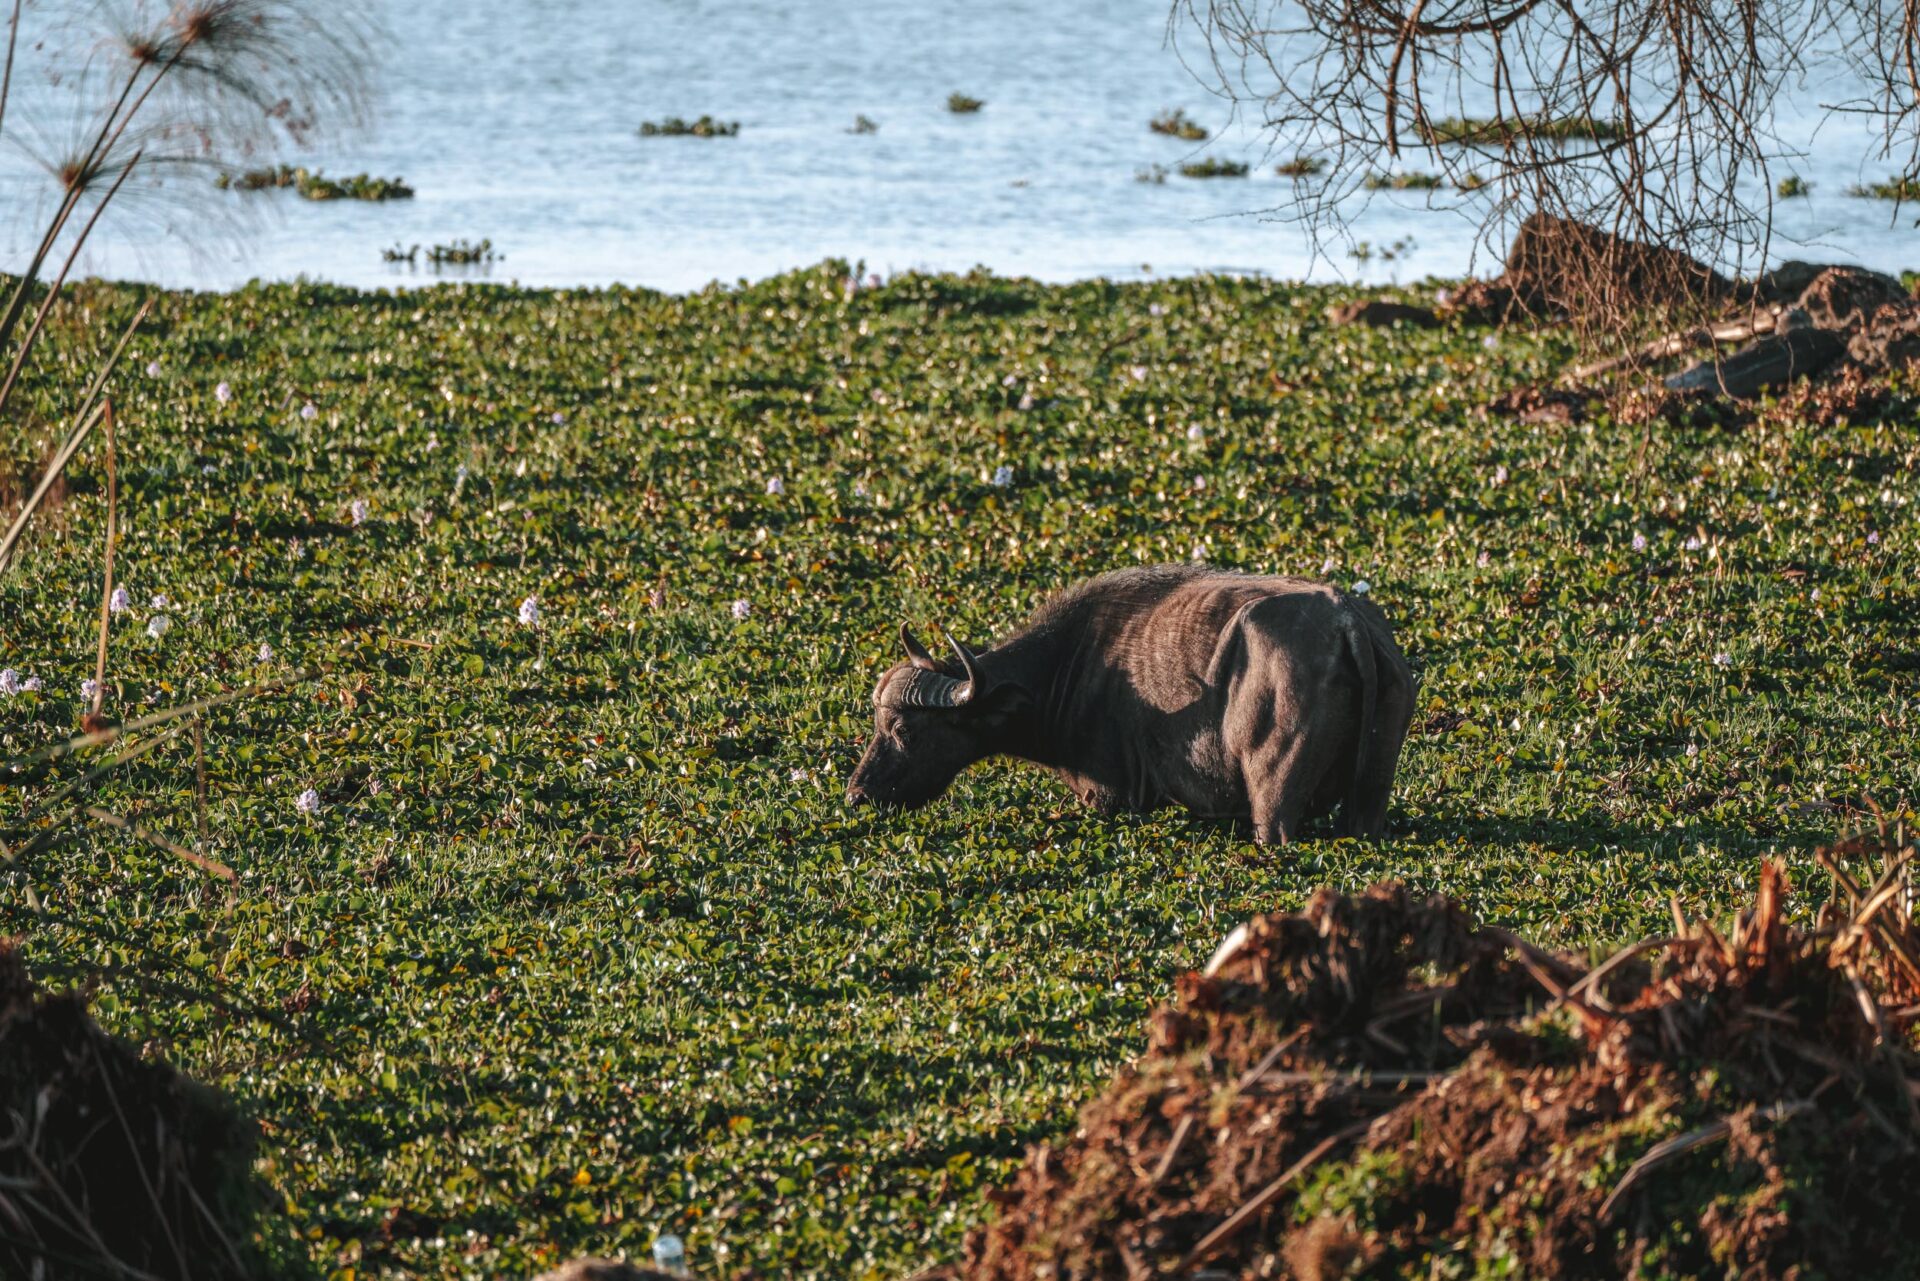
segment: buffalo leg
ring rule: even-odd
[[[1399,758],[1413,712],[1412,690],[1406,683],[1397,681],[1383,681],[1378,691],[1373,726],[1362,728],[1358,749],[1361,755],[1355,787],[1341,816],[1340,834],[1363,838],[1378,838],[1385,834],[1387,812]]]
[[[1259,746],[1241,763],[1251,805],[1255,843],[1284,845],[1296,838],[1309,812],[1312,800],[1320,782],[1306,734],[1281,733]]]

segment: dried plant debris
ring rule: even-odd
[[[1355,899],[1322,889],[1301,914],[1260,917],[1233,933],[1204,973],[1188,974],[1151,1021],[1150,1045],[1087,1109],[1065,1143],[1035,1146],[1010,1186],[995,1194],[999,1214],[968,1237],[961,1262],[934,1275],[977,1281],[1047,1278],[1452,1276],[1603,1277],[1910,1276],[1920,1272],[1920,1241],[1906,1227],[1920,1172],[1920,1066],[1912,1030],[1920,1015],[1920,935],[1907,911],[1912,847],[1875,837],[1820,852],[1836,888],[1813,930],[1788,921],[1783,865],[1765,863],[1756,899],[1727,932],[1676,916],[1673,934],[1644,940],[1591,967],[1472,921],[1456,903],[1381,884]]]
[[[261,1202],[253,1178],[253,1138],[244,1123],[214,1092],[103,1032],[90,1017],[79,993],[50,995],[35,988],[11,942],[0,939],[0,1099],[4,1099],[4,1121],[0,1123],[0,1275],[25,1278],[75,1276],[186,1278],[250,1278],[263,1272],[252,1231]]]

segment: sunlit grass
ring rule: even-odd
[[[1324,313],[1351,293],[1207,277],[1127,286],[920,275],[854,288],[842,263],[736,290],[535,292],[475,283],[379,294],[308,284],[164,299],[116,383],[122,524],[107,710],[122,714],[312,667],[318,678],[216,714],[208,725],[208,853],[240,874],[231,892],[107,832],[30,869],[45,917],[7,891],[0,930],[25,932],[36,965],[116,966],[136,939],[175,979],[278,1011],[337,1047],[326,1054],[264,1024],[105,991],[100,1017],[230,1091],[261,1118],[265,1168],[322,1273],[515,1276],[576,1252],[644,1251],[656,1229],[680,1231],[707,1275],[898,1277],[943,1254],[986,1209],[980,1191],[1140,1048],[1145,1012],[1243,916],[1389,876],[1460,895],[1485,917],[1556,945],[1595,946],[1666,928],[1671,895],[1708,914],[1741,902],[1762,851],[1779,850],[1816,895],[1808,849],[1864,808],[1915,795],[1913,404],[1826,428],[1775,411],[1749,425],[1507,422],[1481,412],[1495,393],[1558,372],[1572,352],[1551,332],[1329,328]],[[1180,815],[1101,819],[1032,767],[984,765],[921,814],[849,813],[839,801],[903,617],[986,645],[1051,592],[1092,572],[1200,555],[1221,566],[1368,581],[1420,672],[1419,706],[1386,841],[1258,849],[1227,827]],[[70,733],[94,662],[102,473],[88,454],[0,592],[0,665],[41,686],[0,696],[0,752]],[[192,750],[167,746],[108,782],[99,802],[178,839],[192,832]],[[87,332],[58,325],[22,412],[53,416]]]

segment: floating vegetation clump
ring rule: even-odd
[[[1370,241],[1362,240],[1349,247],[1348,256],[1362,262],[1374,260],[1389,262],[1404,258],[1417,247],[1413,237],[1401,237],[1383,247],[1377,247]]]
[[[1856,185],[1849,188],[1848,194],[1853,197],[1900,201],[1920,200],[1920,177],[1906,176],[1895,176],[1881,182]]]
[[[978,112],[986,105],[984,101],[958,92],[950,94],[946,104],[949,112],[957,114],[969,114]]]
[[[222,173],[215,178],[215,185],[220,188],[251,192],[272,189],[290,188],[307,199],[319,201],[347,199],[374,202],[413,198],[416,191],[401,178],[382,178],[363,173],[342,179],[331,179],[316,171],[284,164],[279,166],[248,170],[237,174]]]
[[[1579,116],[1554,117],[1540,116],[1490,118],[1450,117],[1434,122],[1423,122],[1419,127],[1422,138],[1431,145],[1484,145],[1509,143],[1522,137],[1556,141],[1613,141],[1625,137],[1625,129],[1620,123]]]
[[[851,134],[860,135],[867,135],[877,133],[879,129],[878,123],[863,114],[857,114],[853,123],[846,131]]]
[[[1245,177],[1249,171],[1249,165],[1210,157],[1204,160],[1180,165],[1180,173],[1187,178],[1203,179],[1227,177]]]
[[[1297,179],[1325,174],[1328,162],[1322,157],[1301,154],[1276,166],[1276,172],[1281,176]]]
[[[450,243],[430,245],[425,248],[424,261],[433,266],[455,266],[489,264],[502,259],[504,255],[496,253],[489,238],[474,242],[463,239],[458,239]],[[385,262],[414,264],[422,261],[422,246],[416,243],[404,249],[397,244],[382,251],[382,258]]]
[[[654,122],[643,122],[638,129],[641,137],[688,137],[709,138],[737,136],[741,127],[739,121],[723,122],[703,113],[697,120],[689,121],[677,116]]]
[[[1208,130],[1187,116],[1182,108],[1159,115],[1149,122],[1149,128],[1155,133],[1196,142],[1205,141],[1209,136]]]
[[[1135,180],[1139,182],[1160,185],[1165,183],[1169,175],[1169,170],[1163,165],[1157,163],[1136,169]]]
[[[1442,187],[1442,179],[1436,175],[1418,172],[1398,174],[1371,173],[1363,182],[1364,188],[1370,191],[1399,190],[1432,190]]]
[[[1776,189],[1777,196],[1783,199],[1802,198],[1808,196],[1813,186],[1797,175],[1789,175],[1780,181]]]

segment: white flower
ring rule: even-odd
[[[124,586],[116,586],[110,596],[109,601],[109,610],[113,613],[122,612],[130,608],[131,604],[130,594]]]
[[[1154,303],[1149,306],[1149,315],[1156,318],[1163,317],[1166,313],[1166,309],[1162,304]]]
[[[305,421],[312,421],[319,416],[319,412],[316,406],[310,401],[304,403],[300,411],[300,417]]]
[[[456,485],[464,485],[470,475],[469,468],[464,463],[457,465],[455,472]]]
[[[1360,595],[1370,592],[1371,586],[1367,580],[1362,579],[1355,582],[1352,587],[1353,594]]]
[[[259,662],[264,663],[270,662],[274,657],[274,651],[269,643],[263,642],[259,647],[257,655]]]
[[[1017,380],[1016,374],[1009,373],[1002,378],[1001,384],[1003,387],[1010,388],[1016,384]]]
[[[1698,756],[1699,752],[1698,745],[1694,743],[1688,743],[1685,753],[1688,758],[1694,758]]]
[[[1196,443],[1204,441],[1205,437],[1205,428],[1200,424],[1196,423],[1189,426],[1186,431],[1186,437],[1188,441]]]
[[[731,606],[732,617],[737,620],[745,620],[750,616],[752,609],[750,602],[745,599],[736,599]]]
[[[1476,558],[1476,563],[1478,567],[1483,568],[1488,567],[1491,562],[1491,556],[1489,551],[1485,549],[1481,549]]]
[[[520,603],[518,611],[518,618],[521,624],[531,627],[538,625],[541,615],[540,605],[536,596],[530,595]]]
[[[1190,558],[1195,562],[1200,562],[1205,560],[1206,556],[1206,550],[1203,543],[1197,542],[1191,547]]]
[[[364,499],[354,499],[350,505],[349,512],[352,525],[359,526],[365,523],[368,518],[370,510],[368,501]]]
[[[770,496],[784,495],[785,489],[783,478],[776,476],[766,480],[765,491]]]
[[[146,629],[150,637],[157,639],[163,637],[173,624],[170,617],[163,613],[156,613],[149,618]]]
[[[222,380],[215,388],[215,398],[221,404],[229,404],[233,398],[233,391],[229,383]]]
[[[165,609],[170,603],[169,598],[163,593],[157,593],[150,598],[150,607],[154,609]]]
[[[809,776],[806,770],[802,768],[795,768],[790,771],[790,781],[797,784],[806,782]]]
[[[1633,536],[1631,542],[1631,549],[1636,552],[1641,552],[1645,551],[1648,545],[1648,541],[1643,533],[1637,531]]]
[[[211,476],[217,474],[217,468],[213,463],[209,463],[202,466],[202,475]]]
[[[86,678],[81,682],[80,693],[83,700],[90,703],[94,700],[100,690],[99,682],[92,678]]]
[[[22,681],[20,688],[22,692],[39,692],[43,687],[43,680],[37,676],[29,676]]]
[[[1328,557],[1323,563],[1319,571],[1322,576],[1330,575],[1338,564],[1333,557]]]
[[[656,587],[650,591],[648,599],[650,608],[661,609],[667,605],[667,593],[664,587]]]
[[[318,813],[321,807],[321,801],[318,792],[312,788],[308,788],[300,793],[295,801],[295,808],[300,814],[313,815]]]
[[[0,693],[9,696],[17,694],[21,688],[21,679],[19,673],[13,668],[0,669]]]
[[[1451,291],[1445,288],[1441,288],[1436,291],[1435,298],[1436,305],[1443,308],[1449,305],[1453,296]]]
[[[551,421],[556,425],[562,425],[568,420],[564,412],[556,411],[551,416]]]
[[[1016,407],[1022,412],[1031,411],[1035,404],[1034,398],[1030,392],[1023,392],[1023,393]]]
[[[995,469],[990,482],[993,486],[1005,488],[1012,485],[1014,477],[1014,472],[1010,465],[1002,464]]]
[[[437,436],[437,432],[430,432],[424,447],[427,451],[431,451],[436,450],[439,446],[439,442]]]
[[[1496,348],[1498,344],[1496,335],[1489,334],[1483,338],[1482,343],[1483,348],[1487,350],[1492,350]]]
[[[1130,367],[1129,371],[1134,380],[1138,382],[1144,382],[1148,374],[1148,367],[1144,365],[1134,365]]]
[[[149,377],[156,378],[160,376],[162,372],[162,366],[160,361],[156,359],[149,362],[146,368],[146,372]]]
[[[1696,535],[1690,535],[1685,541],[1683,545],[1686,551],[1697,551],[1703,546],[1703,542],[1701,538]]]
[[[1510,476],[1508,469],[1503,463],[1496,467],[1493,477],[1493,484],[1497,486],[1506,484]]]
[[[1192,481],[1192,488],[1196,490],[1204,490],[1207,486],[1207,481],[1205,475],[1195,475]]]
[[[868,496],[869,490],[865,481],[861,480],[854,483],[852,491],[854,497],[859,498],[864,498]]]
[[[1712,661],[1715,666],[1724,668],[1731,666],[1732,660],[1730,655],[1725,652],[1717,652],[1712,656]]]
[[[1866,541],[1868,545],[1876,546],[1881,542],[1881,535],[1877,532],[1870,532],[1867,536]]]

